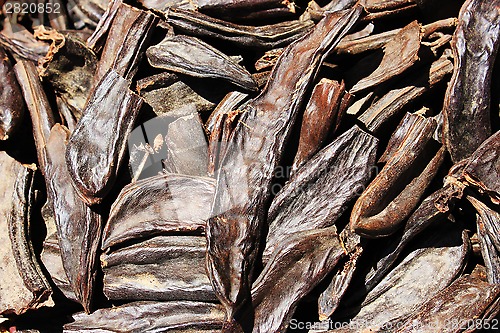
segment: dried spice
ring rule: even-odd
[[[127,145],[127,139],[142,102],[140,97],[129,90],[129,82],[111,69],[103,78],[90,97],[83,115],[69,140],[66,152],[66,162],[74,184],[81,198],[88,204],[95,204],[101,202],[103,197],[108,193],[116,177],[117,171],[122,161]]]
[[[187,36],[179,35],[177,36],[168,36],[156,45],[149,47],[146,53],[149,62],[153,67],[165,69],[174,72],[199,77],[217,78],[226,80],[240,87],[251,91],[256,89],[256,85],[249,72],[230,58],[213,47],[197,38]]]
[[[2,246],[0,246],[0,259],[2,263],[2,274],[0,274],[0,314],[20,314],[44,305],[50,305],[50,300],[46,301],[52,292],[49,284],[45,278],[39,265],[31,243],[30,233],[31,207],[34,193],[33,184],[34,171],[22,165],[2,151],[0,155],[0,168],[4,176],[0,182],[0,191],[2,198],[0,208],[0,217],[1,228],[0,237]]]
[[[376,132],[390,119],[400,112],[412,102],[421,97],[451,74],[453,68],[453,64],[449,57],[450,55],[445,51],[442,56],[431,64],[429,70],[418,76],[409,78],[398,84],[370,106],[359,116],[359,120],[371,131]]]
[[[3,79],[0,85],[0,140],[6,140],[15,133],[19,127],[23,117],[25,108],[20,87],[13,72],[11,63],[7,55],[0,45],[0,75]]]
[[[355,126],[319,152],[309,161],[300,168],[293,178],[276,196],[270,206],[268,217],[269,229],[263,254],[264,260],[268,258],[278,245],[288,238],[290,234],[295,232],[327,227],[333,225],[344,211],[347,203],[358,196],[367,185],[372,175],[378,141],[374,137]]]
[[[330,14],[305,37],[285,50],[272,73],[270,82],[259,96],[247,104],[236,128],[232,134],[222,161],[217,180],[217,189],[212,210],[213,217],[209,219],[206,232],[208,241],[207,269],[215,291],[227,311],[227,322],[233,320],[235,313],[244,302],[248,301],[253,267],[264,220],[263,208],[270,194],[269,190],[274,169],[281,159],[282,150],[306,91],[324,58],[340,39],[356,23],[362,9],[357,5],[354,9]],[[292,76],[292,72],[301,75]],[[300,53],[299,61],[295,60]]]
[[[500,283],[500,239],[499,235],[500,219],[500,214],[490,208],[479,200],[471,196],[467,196],[467,198],[478,212],[477,221],[478,238],[480,243],[481,253],[485,264],[488,281],[489,283],[496,284]]]
[[[58,0],[38,2],[35,13],[18,12],[10,0],[2,6],[0,34],[0,67],[7,79],[1,85],[0,136],[11,137],[0,141],[0,169],[5,168],[0,186],[0,215],[5,216],[0,255],[4,265],[0,283],[0,332],[131,332],[236,333],[302,331],[379,332],[415,331],[414,322],[425,332],[472,331],[478,327],[439,328],[443,321],[487,324],[498,317],[500,300],[495,283],[500,272],[499,215],[499,129],[497,84],[492,73],[497,56],[495,4],[468,1],[375,0],[289,1],[275,0]],[[23,102],[31,118],[21,117]]]
[[[488,194],[492,202],[496,204],[500,204],[500,159],[498,158],[500,153],[500,132],[497,132],[483,142],[472,155],[463,172],[463,178],[466,183],[476,188],[480,191]]]
[[[80,117],[85,106],[90,88],[91,89],[97,62],[96,56],[93,51],[89,49],[79,40],[68,35],[63,35],[64,41],[60,49],[48,59],[43,68],[42,76],[48,80],[54,87],[67,104],[76,111],[76,117]]]
[[[451,80],[447,90],[443,109],[444,121],[444,135],[445,143],[455,163],[470,156],[479,146],[486,139],[491,135],[490,112],[490,89],[493,66],[500,42],[499,33],[500,26],[499,22],[498,1],[485,2],[476,0],[467,0],[460,10],[459,21],[451,44],[454,58],[456,62]]]
[[[348,328],[335,330],[331,332],[356,332],[361,329],[383,330],[384,324],[396,318],[403,318],[417,309],[421,304],[435,295],[441,290],[448,286],[461,271],[469,251],[470,243],[466,234],[458,227],[449,224],[441,227],[448,232],[444,235],[438,231],[424,235],[423,240],[424,247],[419,246],[411,252],[373,289],[367,295],[362,303],[361,308],[351,321],[357,325],[352,325]]]
[[[131,79],[137,71],[139,63],[146,49],[148,40],[149,40],[158,21],[158,17],[153,14],[125,4],[120,4],[109,30],[108,34],[94,78],[94,84],[99,83],[106,73],[111,69],[115,70],[117,74],[126,79]]]
[[[118,198],[113,205],[103,234],[102,249],[105,250],[131,239],[141,238],[154,235],[181,232],[201,233],[210,215],[210,206],[213,200],[215,188],[213,179],[210,178],[171,174],[166,174],[147,178],[125,186]]]

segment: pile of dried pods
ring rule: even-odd
[[[499,328],[500,292],[500,67],[494,66],[500,40],[500,0],[433,1],[417,0],[314,1],[270,0],[3,0],[0,40],[0,332],[198,332],[253,333],[298,332],[469,332]]]

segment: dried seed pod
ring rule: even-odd
[[[0,155],[0,170],[3,176],[0,185],[0,192],[1,198],[0,203],[0,238],[2,245],[0,249],[0,260],[2,264],[2,274],[0,274],[0,314],[21,314],[30,309],[35,309],[41,306],[50,305],[51,300],[47,301],[52,291],[39,265],[31,243],[30,232],[31,209],[33,204],[33,170],[22,165],[1,150]]]
[[[487,283],[469,275],[465,275],[456,280],[448,287],[423,304],[418,310],[407,318],[403,324],[398,325],[397,333],[406,333],[415,332],[415,327],[418,327],[418,332],[427,333],[432,333],[438,331],[443,333],[464,331],[474,331],[482,326],[491,326],[495,324],[495,321],[489,321],[494,317],[494,313],[498,312],[498,299],[500,295],[500,286]]]
[[[150,12],[141,10],[126,4],[120,4],[116,10],[115,16],[109,29],[109,31],[94,78],[94,86],[99,83],[108,71],[112,69],[119,75],[128,80],[132,79],[138,69],[139,63],[146,49],[149,40],[157,23],[159,18]]]
[[[31,117],[32,125],[38,160],[42,173],[44,173],[46,168],[46,152],[45,147],[52,127],[55,123],[53,113],[40,81],[35,65],[29,61],[18,61],[14,67],[15,74],[20,85],[29,112]]]
[[[455,61],[454,71],[445,98],[445,103],[443,107],[444,121],[444,133],[445,143],[455,163],[470,156],[491,133],[490,114],[490,90],[492,70],[500,42],[499,1],[490,1],[486,2],[475,0],[467,0],[462,6],[459,16],[459,22],[451,43]]]
[[[378,67],[368,76],[357,82],[349,91],[352,95],[386,81],[402,73],[412,66],[418,59],[418,52],[420,48],[420,43],[422,38],[421,25],[414,21],[406,26],[387,43],[383,48],[384,55]]]
[[[357,6],[350,10],[330,14],[305,37],[285,50],[273,71],[270,82],[259,96],[247,104],[236,128],[230,138],[217,179],[217,189],[212,210],[212,216],[207,225],[208,252],[207,257],[207,269],[216,294],[226,309],[228,323],[233,320],[236,312],[244,302],[248,302],[254,262],[265,217],[264,207],[270,195],[270,188],[274,169],[281,159],[282,151],[290,132],[305,94],[323,60],[340,39],[355,23],[361,14],[361,7]]]
[[[195,11],[184,10],[177,8],[171,8],[164,13],[166,22],[189,35],[200,37],[210,37],[219,39],[236,44],[240,47],[264,49],[270,49],[285,46],[307,34],[313,27],[313,22],[308,20],[304,21],[287,21],[270,25],[258,26],[250,26],[238,25],[214,18]]]
[[[135,119],[142,104],[142,99],[128,88],[130,83],[113,70],[110,70],[103,78],[92,94],[83,115],[71,136],[66,151],[66,161],[74,184],[84,202],[90,205],[99,203],[108,192],[113,184],[122,161],[127,145],[127,138],[134,124]]]
[[[378,132],[383,124],[400,112],[408,105],[425,94],[431,89],[445,79],[453,71],[453,64],[449,58],[449,54],[445,51],[442,56],[431,64],[430,68],[423,73],[414,77],[408,77],[398,84],[364,111],[358,119],[372,132]]]
[[[73,316],[74,322],[64,325],[64,333],[104,332],[111,333],[150,333],[157,332],[190,333],[198,332],[205,333],[215,333],[220,331],[224,317],[224,312],[220,305],[212,303],[181,301],[165,302],[141,301],[118,306],[111,308],[105,308],[97,310],[92,314],[78,313]]]
[[[334,226],[322,229],[302,231],[290,235],[273,253],[268,263],[252,286],[252,303],[254,315],[253,326],[253,333],[266,333],[283,332],[289,324],[291,318],[299,301],[305,296],[334,268],[341,257],[345,255]]]
[[[103,289],[107,298],[113,300],[178,300],[215,301],[216,297],[205,270],[206,241],[204,236],[175,236],[158,236],[114,251],[101,257],[104,274]]]
[[[198,114],[194,114],[181,117],[169,124],[167,133],[165,137],[165,141],[167,152],[167,157],[164,162],[164,168],[166,172],[176,173],[194,176],[207,176],[208,170],[208,148],[201,120]]]
[[[500,153],[500,131],[498,131],[481,144],[478,148],[472,155],[467,164],[463,172],[463,178],[466,183],[474,187],[480,191],[488,194],[492,202],[496,204],[500,204],[500,161],[499,157]]]
[[[470,243],[466,232],[462,231],[462,227],[449,223],[443,225],[438,229],[422,235],[422,241],[400,262],[375,288],[370,291],[362,303],[361,308],[352,320],[349,328],[331,331],[332,332],[358,332],[364,329],[371,329],[375,331],[379,329],[384,329],[384,324],[395,319],[400,320],[415,311],[421,304],[434,296],[441,290],[447,287],[463,269],[470,247]]]
[[[396,231],[400,226],[402,221],[410,215],[420,200],[425,190],[435,175],[444,158],[445,151],[443,147],[437,151],[436,156],[431,156],[436,150],[432,148],[432,136],[437,125],[436,120],[431,118],[425,118],[419,115],[407,114],[398,126],[409,129],[404,137],[396,131],[397,150],[392,147],[396,144],[391,141],[388,149],[393,152],[391,157],[386,154],[387,163],[358,199],[351,213],[350,225],[352,230],[364,237],[381,237],[389,235]],[[424,166],[418,168],[419,164]]]
[[[197,38],[183,35],[168,36],[158,44],[147,48],[146,55],[151,66],[168,70],[174,72],[197,77],[224,79],[242,88],[252,91],[258,90],[256,84],[249,72],[229,57],[213,47]]]
[[[0,140],[6,140],[15,133],[17,129],[18,129],[24,115],[25,107],[22,94],[11,64],[9,59],[3,48],[0,45],[0,75],[3,79],[0,84]]]
[[[83,306],[86,312],[90,312],[98,262],[97,258],[102,224],[100,215],[92,211],[80,198],[72,185],[70,174],[67,169],[65,157],[66,147],[70,134],[68,130],[57,123],[52,129],[46,145],[47,163],[45,174],[46,185],[49,199],[52,204],[63,266],[69,281],[79,301]]]
[[[334,134],[338,128],[343,115],[348,107],[352,95],[345,92],[345,86],[343,82],[341,83],[323,78],[314,88],[313,92],[304,112],[299,139],[299,143],[297,151],[292,167],[293,173],[303,164],[308,160],[321,148],[328,137]]]
[[[345,210],[348,202],[360,195],[372,176],[378,140],[355,126],[319,152],[301,168],[290,182],[286,184],[273,200],[268,214],[269,228],[265,248],[263,252],[263,259],[267,260],[276,247],[295,232],[327,227],[333,225]]]
[[[241,106],[248,97],[248,95],[240,92],[235,91],[229,93],[224,97],[211,114],[205,125],[205,129],[208,137],[208,174],[213,177],[219,166],[220,160],[224,155],[227,143],[232,132],[236,124],[235,119],[238,113],[237,109]]]
[[[169,116],[178,117],[188,115],[199,112],[211,112],[215,106],[220,94],[221,87],[207,87],[205,82],[198,79],[190,79],[187,77],[180,77],[171,73],[165,72],[141,79],[137,83],[137,90],[146,103],[150,105],[157,116]]]
[[[494,284],[500,284],[500,214],[490,208],[479,200],[471,196],[467,196],[467,198],[478,212],[477,221],[478,236],[481,248],[481,253],[485,264],[488,282]]]
[[[147,178],[128,185],[120,192],[119,196],[113,205],[103,234],[102,249],[107,250],[111,247],[132,239],[138,239],[154,235],[193,232],[201,233],[210,215],[210,207],[215,192],[214,180],[210,178],[171,174],[166,174]]]
[[[97,64],[97,58],[94,52],[85,46],[83,42],[66,34],[63,36],[64,44],[58,49],[56,53],[53,53],[47,58],[43,68],[42,77],[49,81],[57,92],[63,97],[65,102],[76,111],[79,119],[87,101],[92,84]]]
[[[342,298],[346,293],[357,267],[358,260],[363,252],[363,248],[360,245],[360,237],[350,232],[349,228],[345,228],[340,234],[340,240],[348,253],[347,257],[343,258],[335,268],[335,272],[328,286],[321,294],[318,299],[318,316],[320,321],[326,320],[329,317],[335,312],[339,305]]]

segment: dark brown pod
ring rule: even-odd
[[[93,84],[93,79],[97,64],[97,58],[95,54],[91,49],[87,48],[83,42],[66,34],[63,36],[64,40],[63,44],[56,53],[51,53],[46,57],[41,76],[50,82],[54,88],[69,106],[76,111],[76,116],[80,117],[85,107],[90,90]]]
[[[128,136],[132,129],[135,119],[142,104],[142,99],[129,89],[130,82],[111,69],[103,78],[94,91],[89,100],[83,115],[71,136],[66,151],[66,161],[74,184],[84,202],[90,205],[99,203],[108,192],[113,184],[122,161],[127,145]]]
[[[21,314],[30,309],[35,309],[45,305],[49,305],[51,301],[46,303],[52,291],[37,261],[30,238],[31,211],[33,203],[33,181],[34,171],[22,165],[4,152],[0,151],[0,170],[3,176],[0,185],[1,198],[0,203],[0,239],[2,246],[0,246],[0,260],[2,264],[2,274],[0,274],[0,314]]]
[[[495,0],[490,1],[468,0],[462,6],[459,16],[459,21],[451,42],[455,63],[453,74],[445,98],[445,103],[443,107],[444,123],[443,129],[445,142],[453,161],[457,162],[468,157],[491,135],[490,112],[490,90],[492,70],[500,42],[500,13],[498,9],[500,2]]]
[[[191,114],[191,115],[180,117],[168,125],[168,131],[165,137],[165,143],[167,151],[167,156],[163,163],[165,172],[177,173],[194,176],[207,176],[208,170],[208,148],[202,123],[198,114]]]
[[[420,43],[423,36],[420,25],[417,21],[413,21],[398,32],[383,48],[384,55],[379,65],[371,74],[357,82],[349,91],[351,94],[355,94],[368,88],[373,87],[394,77],[402,73],[412,66],[418,59],[418,52],[420,48]]]
[[[0,75],[3,79],[0,83],[0,140],[7,140],[18,129],[24,115],[25,107],[22,94],[11,64],[7,55],[0,45]]]
[[[445,148],[437,150],[432,147],[432,136],[437,126],[436,120],[413,114],[407,114],[398,127],[409,129],[403,137],[397,130],[393,140],[398,142],[390,142],[388,149],[393,155],[385,157],[387,163],[358,199],[351,213],[350,224],[352,230],[364,237],[383,237],[394,233],[400,226],[402,221],[408,217],[418,204],[427,187],[436,174],[444,158]],[[393,145],[397,145],[397,149],[394,149]]]
[[[274,170],[280,161],[283,148],[290,133],[299,109],[305,98],[305,93],[310,86],[322,62],[339,40],[357,22],[362,10],[359,5],[352,9],[327,15],[309,34],[286,49],[273,71],[269,82],[261,94],[246,105],[235,129],[230,137],[217,179],[217,189],[212,210],[212,216],[207,225],[208,252],[207,257],[207,269],[215,291],[227,311],[227,321],[232,321],[236,312],[244,302],[250,301],[249,295],[253,268],[261,236],[261,229],[265,220],[264,207],[271,193],[270,188]]]
[[[217,300],[205,270],[206,241],[204,236],[174,236],[158,236],[114,251],[101,257],[104,275],[103,290],[107,298],[113,300],[178,300],[213,301]]]
[[[103,233],[102,249],[107,250],[111,247],[132,239],[137,239],[160,234],[171,234],[176,232],[187,233],[200,233],[204,230],[206,222],[210,215],[210,206],[213,200],[215,188],[213,179],[205,177],[196,177],[173,174],[166,174],[147,178],[128,185],[124,187],[111,209],[110,215]]]
[[[485,264],[488,282],[494,284],[500,284],[500,214],[489,207],[479,200],[472,196],[467,196],[467,198],[477,211],[477,232],[481,249],[481,253]]]
[[[361,194],[371,178],[375,161],[378,140],[355,125],[352,129],[342,135],[329,145],[320,151],[299,169],[297,173],[282,189],[276,196],[272,202],[268,213],[269,229],[263,254],[264,261],[266,261],[277,246],[289,237],[294,232],[323,228],[333,225],[346,209],[347,204]]]
[[[328,228],[298,232],[290,235],[273,253],[268,263],[252,286],[252,303],[254,314],[253,333],[269,333],[284,332],[293,315],[298,302],[312,290],[336,265],[340,258],[345,255],[334,226]]]
[[[46,187],[50,202],[52,203],[60,250],[64,268],[69,281],[79,301],[83,306],[86,312],[90,312],[98,262],[97,259],[102,226],[101,217],[90,209],[81,199],[72,184],[71,177],[67,169],[65,157],[66,147],[70,134],[68,130],[57,123],[52,129],[46,145],[47,157],[47,166],[45,172]]]
[[[428,93],[431,89],[444,80],[449,77],[453,70],[453,64],[450,58],[450,54],[445,51],[441,57],[432,63],[430,67],[421,74],[412,75],[398,83],[388,92],[366,109],[358,118],[371,132],[378,132],[388,120],[393,118],[406,108],[411,103]]]
[[[22,61],[16,63],[14,70],[18,81],[21,87],[26,104],[31,117],[33,132],[36,148],[38,160],[42,173],[44,173],[46,168],[46,152],[45,147],[52,127],[55,123],[54,119],[54,115],[46,95],[44,91],[34,64],[30,61]]]
[[[120,4],[112,21],[99,63],[98,63],[94,78],[94,85],[100,82],[107,72],[112,69],[119,75],[126,79],[131,80],[138,69],[139,63],[143,55],[146,50],[147,44],[159,19],[157,16],[148,11],[144,11],[126,4]]]
[[[252,77],[248,71],[225,54],[199,39],[194,37],[180,35],[175,36],[168,36],[158,44],[148,48],[146,54],[149,62],[151,66],[182,74],[205,78],[216,78],[226,80],[244,89],[255,91],[257,87]]]
[[[499,205],[500,203],[500,131],[498,131],[481,144],[479,148],[472,155],[463,172],[463,177],[468,184],[476,188],[480,191],[488,194],[492,202]]]
[[[270,49],[285,46],[305,35],[313,28],[313,22],[309,20],[303,21],[287,21],[270,25],[256,26],[249,26],[239,25],[216,19],[198,12],[176,8],[172,8],[165,12],[165,18],[168,23],[189,35],[200,37],[210,37],[219,39],[236,44],[240,47],[263,49]]]
[[[310,99],[307,105],[303,116],[297,151],[292,167],[293,173],[303,164],[313,156],[323,145],[328,137],[334,134],[339,125],[343,115],[349,105],[351,95],[345,92],[345,86],[343,82],[341,83],[323,78],[314,88]]]
[[[461,231],[463,227],[448,222],[436,229],[422,235],[421,240],[398,265],[386,275],[382,281],[366,295],[359,310],[346,329],[334,330],[328,332],[358,332],[366,330],[379,331],[387,330],[389,322],[395,325],[401,322],[406,316],[410,315],[424,302],[430,299],[450,284],[463,269],[470,249],[470,243],[466,231]]]
[[[208,138],[208,174],[213,177],[219,166],[220,160],[224,156],[225,149],[231,133],[235,126],[235,119],[239,113],[238,109],[248,97],[249,95],[236,91],[227,94],[216,107],[205,124],[205,128]]]
[[[441,332],[446,333],[465,332],[472,332],[484,327],[488,327],[492,328],[498,325],[498,321],[493,320],[494,313],[498,312],[498,299],[500,295],[500,286],[496,284],[490,284],[470,275],[465,275],[456,280],[448,287],[423,304],[418,310],[407,318],[403,324],[398,326],[396,333],[406,333],[415,332],[415,327],[418,327],[418,332],[426,333]]]
[[[64,326],[64,333],[104,332],[109,333],[120,333],[124,332],[133,333],[151,333],[158,332],[181,333],[215,333],[220,331],[224,317],[224,312],[220,305],[212,303],[181,301],[165,302],[143,301],[129,303],[116,307],[100,309],[89,315],[82,313],[78,313],[72,316],[74,321]]]

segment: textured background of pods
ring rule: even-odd
[[[315,332],[468,332],[500,328],[500,68],[496,62],[500,37],[500,1],[352,0],[315,1],[269,0],[12,0],[2,2],[0,43],[0,332],[213,332],[236,333]]]

